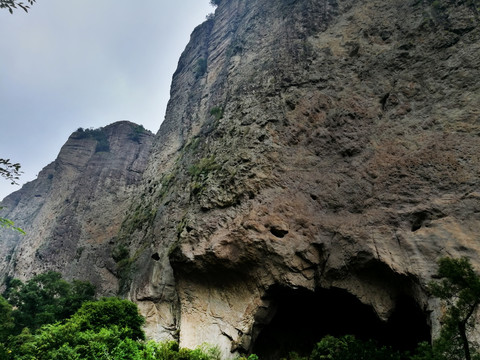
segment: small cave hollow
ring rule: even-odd
[[[270,232],[276,237],[279,238],[283,238],[288,234],[288,230],[279,227],[273,226],[270,228]]]
[[[421,212],[417,212],[412,215],[411,226],[411,231],[414,232],[418,230],[424,225],[425,221],[429,220],[430,218],[430,214],[426,211],[419,211]]]
[[[388,345],[399,350],[414,350],[419,342],[430,341],[430,329],[427,316],[413,299],[407,296],[398,296],[396,303],[396,307],[387,322],[380,320],[372,307],[362,303],[353,295],[342,289],[321,289],[315,292],[299,289],[277,288],[269,293],[268,298],[270,302],[273,314],[268,317],[267,323],[253,330],[256,335],[251,351],[263,359],[270,360],[284,358],[291,352],[296,352],[303,357],[309,355],[317,342],[327,335],[337,336],[352,335],[361,340],[373,339],[381,345]]]

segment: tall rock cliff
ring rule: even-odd
[[[37,179],[25,185],[18,191],[5,198],[1,205],[5,207],[2,216],[12,219],[27,232],[25,236],[12,231],[2,231],[0,246],[0,274],[25,279],[48,270],[60,271],[68,278],[79,278],[87,280],[95,284],[102,294],[117,294],[118,281],[115,275],[115,262],[111,257],[113,244],[130,202],[130,196],[142,177],[151,147],[153,135],[142,127],[126,121],[122,121],[96,130],[80,129],[72,134],[61,150],[56,160],[41,171]]]
[[[354,333],[408,348],[438,331],[438,304],[429,298],[424,287],[435,271],[437,258],[467,256],[479,268],[480,196],[479,185],[480,83],[479,1],[475,0],[278,0],[221,0],[214,15],[195,30],[174,75],[166,118],[154,140],[148,162],[142,157],[143,180],[132,182],[123,195],[122,209],[105,193],[87,207],[106,201],[101,214],[82,207],[84,216],[64,216],[70,229],[86,227],[88,218],[115,226],[107,234],[82,232],[82,243],[92,246],[96,269],[104,269],[104,278],[116,286],[101,285],[106,292],[114,288],[138,303],[147,320],[147,334],[156,339],[176,338],[187,348],[206,342],[218,344],[226,357],[234,353],[254,351],[266,358],[279,358],[282,352],[309,346],[325,334]],[[52,246],[59,254],[44,267],[55,266],[71,276],[82,274],[69,247],[41,234],[45,247]],[[28,277],[30,258],[43,251],[39,244],[33,249],[18,245],[10,260],[9,273]],[[52,207],[43,218],[42,231],[63,231],[48,224],[48,220],[63,213]],[[28,216],[17,206],[14,219]],[[16,192],[7,201],[23,198]],[[35,197],[24,202],[41,201]]]

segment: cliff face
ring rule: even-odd
[[[309,344],[325,334],[357,333],[391,343],[400,338],[408,348],[437,330],[438,306],[425,294],[425,284],[436,270],[436,260],[443,256],[468,256],[478,268],[480,262],[477,235],[480,229],[479,154],[480,53],[478,1],[332,0],[222,0],[213,17],[195,30],[175,72],[166,117],[154,141],[149,159],[142,157],[134,180],[122,188],[122,208],[112,194],[102,193],[90,206],[96,207],[104,201],[103,211],[89,219],[115,225],[103,237],[101,231],[86,232],[87,217],[65,216],[69,229],[82,228],[81,237],[98,271],[112,286],[102,285],[106,292],[116,289],[138,303],[147,320],[147,333],[156,339],[176,338],[187,348],[206,342],[218,344],[226,357],[231,353],[252,351],[278,358],[278,352]],[[85,273],[73,262],[75,254],[40,233],[46,247],[52,244],[59,254],[49,262],[71,276]],[[9,272],[27,277],[33,271],[26,256],[42,249],[39,242],[34,248],[16,247]],[[51,220],[64,212],[43,206],[42,231],[60,231]],[[53,194],[47,199],[54,204],[66,201]],[[31,198],[27,209],[47,200]],[[28,217],[19,209],[9,217]],[[69,204],[68,210],[76,213],[79,208]],[[39,187],[55,187],[45,180]],[[70,185],[76,184],[74,166]],[[113,173],[104,179],[118,181]],[[121,152],[132,157],[131,150]]]
[[[174,75],[171,100],[146,173],[148,185],[144,191],[156,213],[150,224],[128,239],[131,250],[146,246],[130,276],[129,295],[142,305],[157,336],[165,329],[179,329],[181,345],[192,346],[206,341],[220,344],[225,351],[270,352],[289,337],[298,343],[332,311],[340,318],[348,303],[369,308],[360,310],[389,325],[368,330],[394,339],[401,332],[406,343],[428,338],[437,326],[423,286],[436,269],[435,262],[441,256],[468,256],[478,265],[479,198],[478,193],[478,116],[479,84],[474,80],[479,74],[478,15],[473,3],[444,1],[245,1],[222,1],[213,18],[195,31]],[[346,328],[358,326],[363,320],[353,312],[342,318]],[[316,332],[336,332],[333,320]],[[286,315],[289,307],[298,312],[297,318]],[[306,314],[299,310],[305,304],[312,304]],[[332,304],[319,310],[317,304]]]
[[[118,285],[111,248],[126,212],[131,193],[141,179],[154,136],[139,126],[129,122],[123,121],[95,130],[84,130],[73,133],[61,150],[56,160],[41,171],[37,179],[27,184],[20,190],[7,197],[2,203],[5,208],[2,215],[13,220],[27,232],[25,236],[9,231],[2,231],[0,274],[25,279],[48,270],[61,271],[68,278],[82,278],[95,284],[102,294],[117,294]]]

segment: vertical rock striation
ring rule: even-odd
[[[325,334],[357,333],[408,349],[438,330],[438,307],[424,290],[436,268],[437,258],[467,256],[478,268],[480,250],[477,235],[480,231],[479,157],[480,54],[478,1],[330,0],[222,0],[212,17],[195,29],[175,72],[166,117],[149,150],[151,137],[142,133],[143,146],[122,137],[129,148],[118,153],[124,170],[136,163],[135,171],[120,171],[94,151],[96,143],[78,145],[73,135],[54,164],[46,168],[29,188],[38,187],[46,197],[25,196],[25,188],[7,198],[5,205],[18,203],[9,217],[39,222],[31,225],[42,241],[21,242],[14,249],[7,267],[9,273],[25,277],[48,267],[58,268],[68,275],[94,278],[84,268],[94,268],[103,293],[119,292],[137,302],[147,320],[147,335],[156,339],[178,339],[182,346],[193,347],[204,342],[218,344],[226,358],[233,354],[254,351],[266,358],[280,358],[284,352],[309,346]],[[120,187],[92,185],[83,168],[106,175],[97,178]],[[3,241],[1,250],[6,254],[14,242]],[[59,166],[63,168],[61,182],[53,173]]]
[[[408,326],[398,319],[410,314],[420,330],[411,337],[409,346],[430,336],[430,327],[437,328],[424,286],[435,271],[436,258],[443,256],[467,256],[478,265],[479,196],[478,125],[479,73],[478,11],[469,2],[341,1],[257,1],[235,0],[221,2],[213,18],[195,30],[175,72],[166,118],[158,134],[145,178],[146,212],[155,211],[155,219],[127,238],[125,247],[143,249],[127,277],[125,291],[145,310],[154,336],[178,336],[182,346],[194,346],[206,341],[219,344],[226,354],[241,351],[272,351],[274,342],[265,335],[281,309],[285,296],[298,306],[302,296],[311,296],[310,303],[321,293],[334,304],[355,301],[367,307],[382,324],[389,324],[390,341]],[[330,311],[339,314],[345,309],[324,309],[323,317]],[[359,323],[358,317],[345,320],[346,324]]]
[[[113,244],[126,212],[132,192],[142,178],[154,135],[139,126],[126,121],[121,121],[97,130],[86,130],[80,129],[72,134],[61,150],[56,160],[41,171],[37,179],[25,185],[18,191],[5,198],[2,204],[6,213],[1,215],[13,220],[27,232],[25,236],[12,232],[2,231],[0,273],[4,275],[25,279],[48,270],[60,271],[68,278],[80,278],[94,283],[101,294],[115,294],[119,291],[115,263],[112,257]]]

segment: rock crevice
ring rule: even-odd
[[[106,134],[110,153],[96,152],[99,139],[69,139],[56,163],[47,167],[36,181],[5,200],[16,223],[34,214],[38,243],[8,240],[1,243],[3,253],[16,249],[2,265],[9,274],[26,277],[45,268],[56,268],[72,277],[82,273],[75,261],[98,272],[104,294],[115,290],[137,302],[147,318],[147,334],[154,339],[178,339],[181,346],[193,347],[207,341],[218,345],[226,358],[242,352],[270,353],[276,341],[302,326],[318,337],[330,332],[355,332],[362,320],[374,323],[370,334],[389,344],[405,327],[404,318],[410,313],[416,329],[405,343],[407,347],[438,332],[438,305],[429,299],[424,287],[436,271],[436,260],[442,256],[467,257],[480,268],[478,237],[480,226],[478,107],[480,100],[480,30],[478,13],[465,1],[343,0],[223,0],[208,21],[196,28],[174,74],[166,117],[156,137],[144,133],[139,140]],[[43,261],[28,265],[34,256],[42,256]],[[86,168],[94,179],[79,175]],[[342,327],[334,327],[334,319],[342,319]],[[284,308],[296,309],[291,318]],[[323,324],[319,319],[325,315],[330,321]]]

